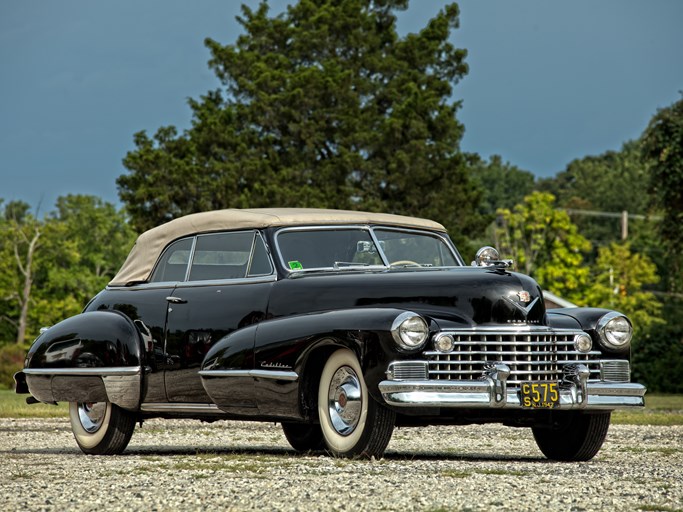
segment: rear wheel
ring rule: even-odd
[[[83,403],[70,402],[69,410],[72,429],[76,441],[80,449],[86,454],[99,455],[109,455],[120,454],[125,449],[129,442],[135,427],[135,418],[133,414],[109,402]]]
[[[296,450],[301,452],[312,451],[319,451],[325,449],[325,444],[320,426],[316,424],[288,423],[283,421],[282,425],[283,431],[290,445]]]
[[[360,365],[354,353],[347,349],[340,349],[333,353],[326,362],[321,375],[318,393],[318,411],[322,435],[326,446],[333,455],[341,457],[382,457],[391,437],[395,421],[395,413],[377,402],[369,396]]]
[[[586,461],[592,459],[598,452],[605,441],[609,426],[611,412],[601,413],[563,412],[557,414],[553,427],[536,427],[532,428],[535,440],[539,448],[545,456],[552,460],[565,461]]]

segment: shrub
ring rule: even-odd
[[[0,347],[0,388],[13,389],[14,385],[13,374],[22,369],[24,365],[24,360],[29,346],[22,344],[10,343]]]

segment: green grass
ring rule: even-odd
[[[674,508],[663,505],[651,504],[649,505],[643,505],[638,507],[638,510],[649,512],[679,512],[683,511],[683,509],[679,508]]]
[[[41,403],[29,405],[26,404],[26,398],[31,395],[21,395],[17,394],[12,390],[0,390],[0,418],[64,418],[68,417],[68,404],[62,402],[56,406]]]
[[[612,416],[612,424],[642,425],[683,425],[683,395],[677,395],[646,395],[646,407],[642,409],[615,411]],[[26,405],[25,400],[28,395],[17,395],[11,390],[0,390],[0,418],[23,418],[27,417],[40,418],[56,418],[68,416],[68,407],[65,403],[55,406],[43,404]]]
[[[472,475],[472,473],[467,471],[453,470],[445,470],[441,471],[441,476],[452,478],[466,478]]]
[[[617,424],[640,425],[683,425],[683,395],[678,394],[664,395],[652,395],[646,394],[645,399],[646,405],[644,409],[621,410],[615,411],[612,415],[612,423]]]

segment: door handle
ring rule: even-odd
[[[166,301],[173,304],[184,304],[188,301],[179,297],[172,296],[168,296],[167,298],[166,296]]]

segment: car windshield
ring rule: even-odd
[[[458,266],[458,261],[452,249],[443,237],[428,232],[390,228],[346,227],[305,228],[285,229],[278,232],[276,239],[282,261],[286,268],[293,271],[320,269],[353,269],[361,267],[433,267]]]

